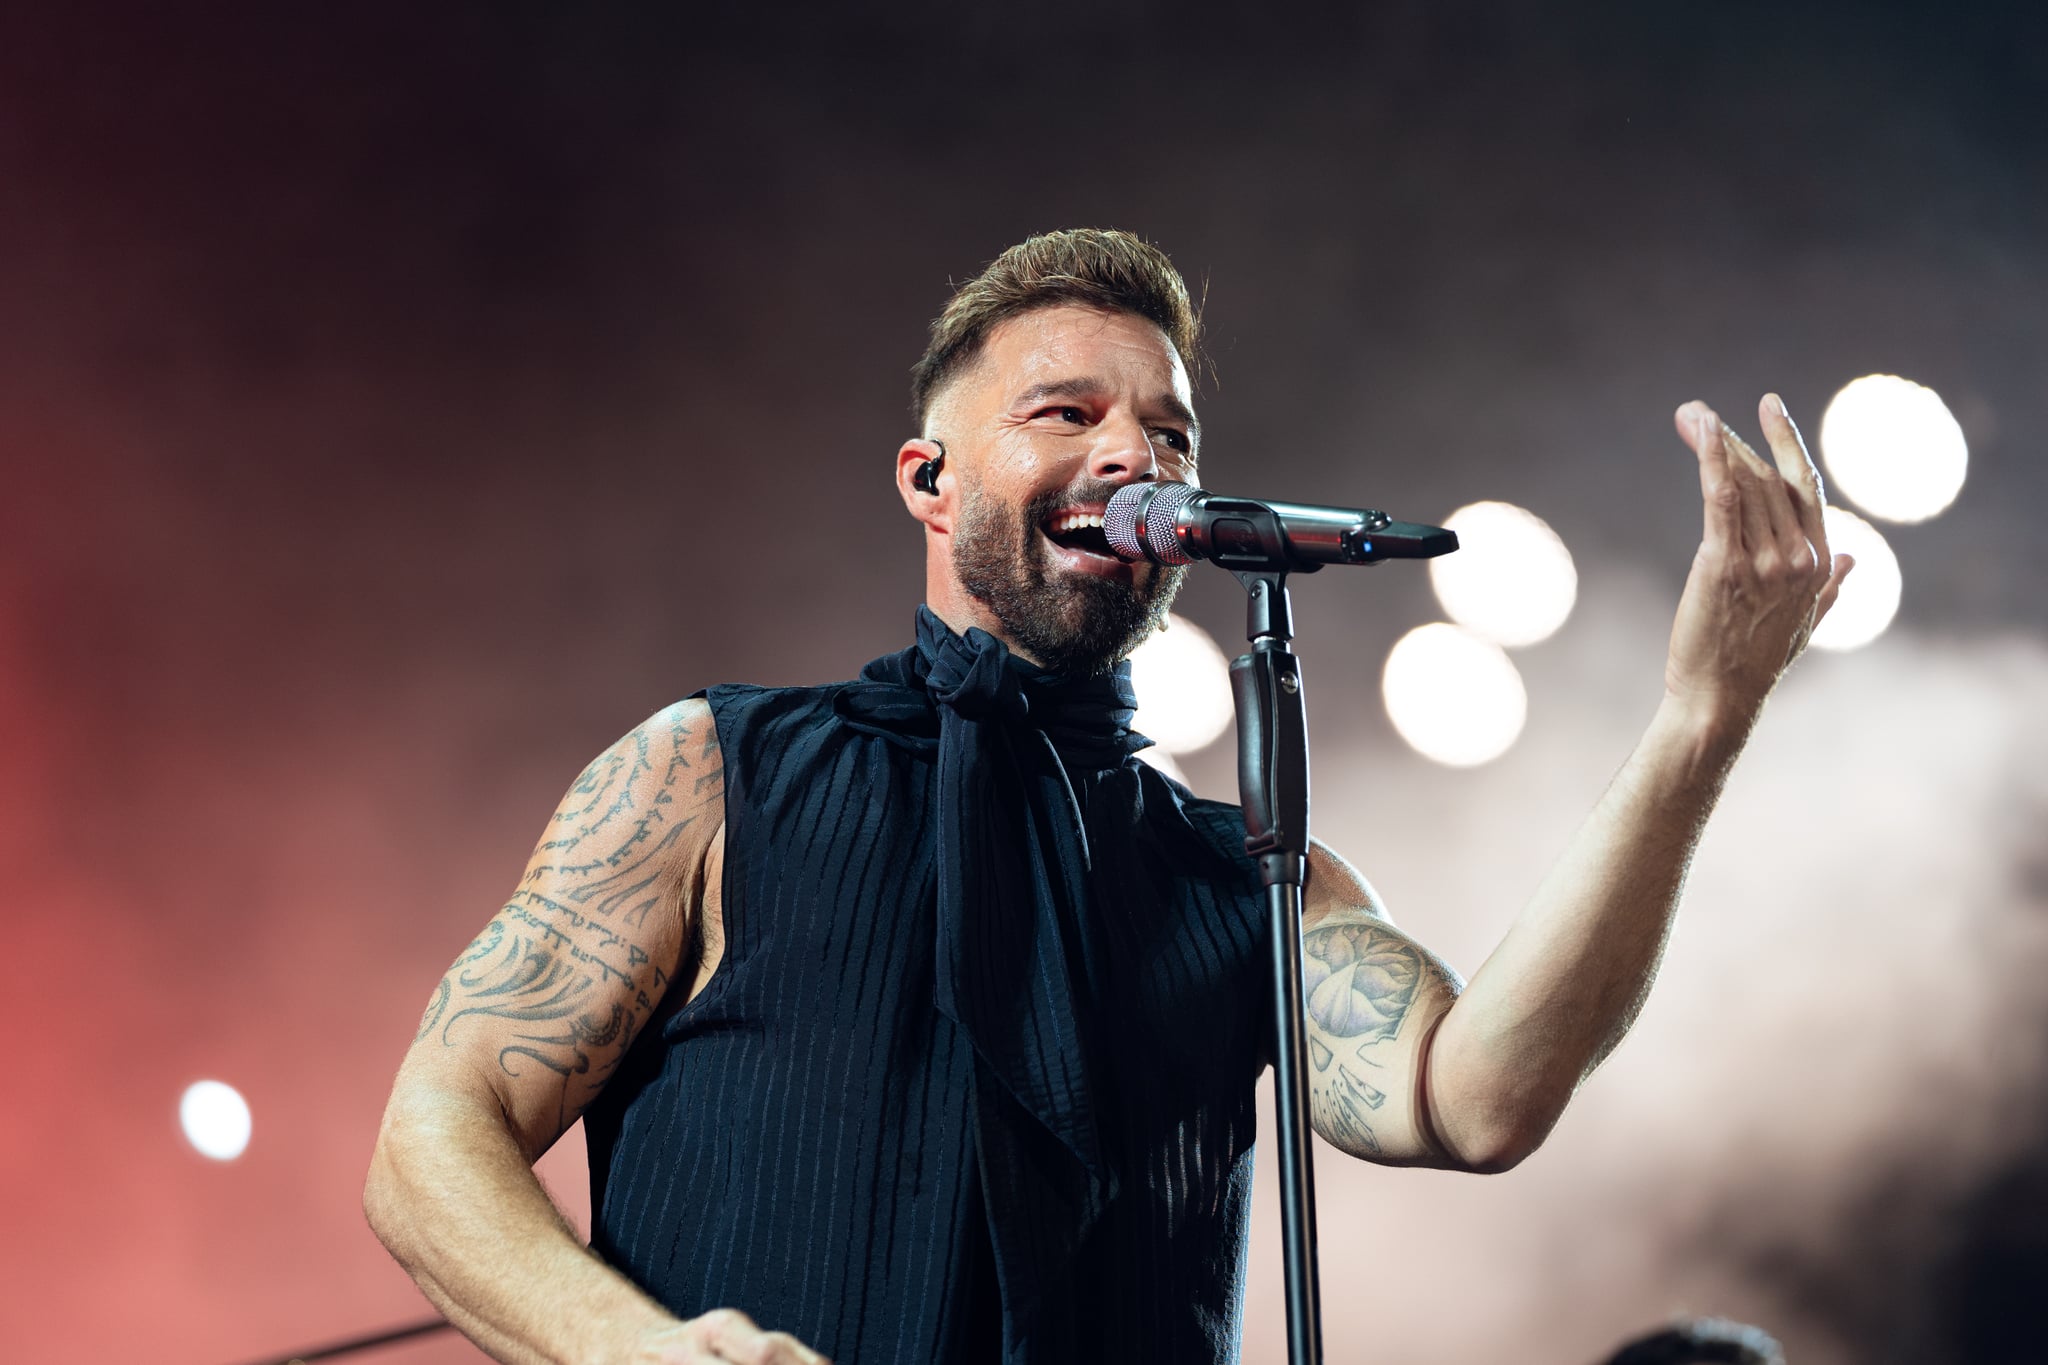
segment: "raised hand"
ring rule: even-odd
[[[1687,402],[1674,414],[1678,432],[1698,457],[1704,508],[1704,531],[1676,614],[1666,672],[1667,695],[1705,719],[1746,728],[1783,672],[1804,648],[1815,625],[1831,607],[1853,562],[1849,555],[1830,555],[1823,518],[1821,477],[1780,398],[1767,394],[1759,405],[1760,422],[1775,463],[1765,461],[1703,402]]]

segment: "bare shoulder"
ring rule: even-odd
[[[1374,888],[1356,867],[1320,840],[1311,838],[1309,857],[1309,876],[1304,895],[1304,922],[1311,923],[1331,914],[1361,914],[1391,923],[1384,905]]]
[[[438,982],[401,1075],[433,1083],[468,1082],[489,1087],[531,1154],[545,1150],[595,1099],[678,978],[696,974],[707,892],[723,822],[723,763],[709,706],[689,699],[665,708],[612,744],[582,771],[559,802],[510,897]]]
[[[527,869],[521,888],[551,881],[576,905],[637,924],[660,906],[657,893],[691,860],[700,864],[723,818],[723,759],[710,707],[702,699],[687,699],[660,710],[599,755],[569,787]]]
[[[1319,840],[1311,840],[1309,882],[1304,899],[1304,941],[1312,957],[1329,944],[1369,942],[1381,945],[1385,951],[1413,961],[1415,973],[1447,984],[1454,992],[1462,989],[1462,980],[1432,953],[1394,923],[1381,898],[1359,870]]]

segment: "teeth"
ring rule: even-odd
[[[1062,513],[1051,520],[1050,529],[1057,533],[1064,533],[1086,527],[1100,528],[1105,523],[1102,514],[1075,513]]]

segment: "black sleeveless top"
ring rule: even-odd
[[[705,991],[643,1035],[587,1116],[595,1250],[680,1317],[732,1306],[848,1365],[933,1361],[1040,1365],[1114,1359],[1230,1362],[1237,1358],[1254,1127],[1253,1083],[1269,1059],[1263,899],[1236,807],[1200,800],[1135,757],[1126,677],[1067,681],[1030,667],[978,630],[960,638],[921,610],[918,647],[870,663],[859,681],[808,688],[713,687],[707,691],[725,761],[724,956]]]

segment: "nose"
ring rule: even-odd
[[[1131,416],[1120,420],[1104,421],[1097,429],[1097,439],[1089,457],[1088,472],[1099,481],[1120,484],[1156,481],[1159,477],[1157,457],[1150,434],[1141,422]]]

